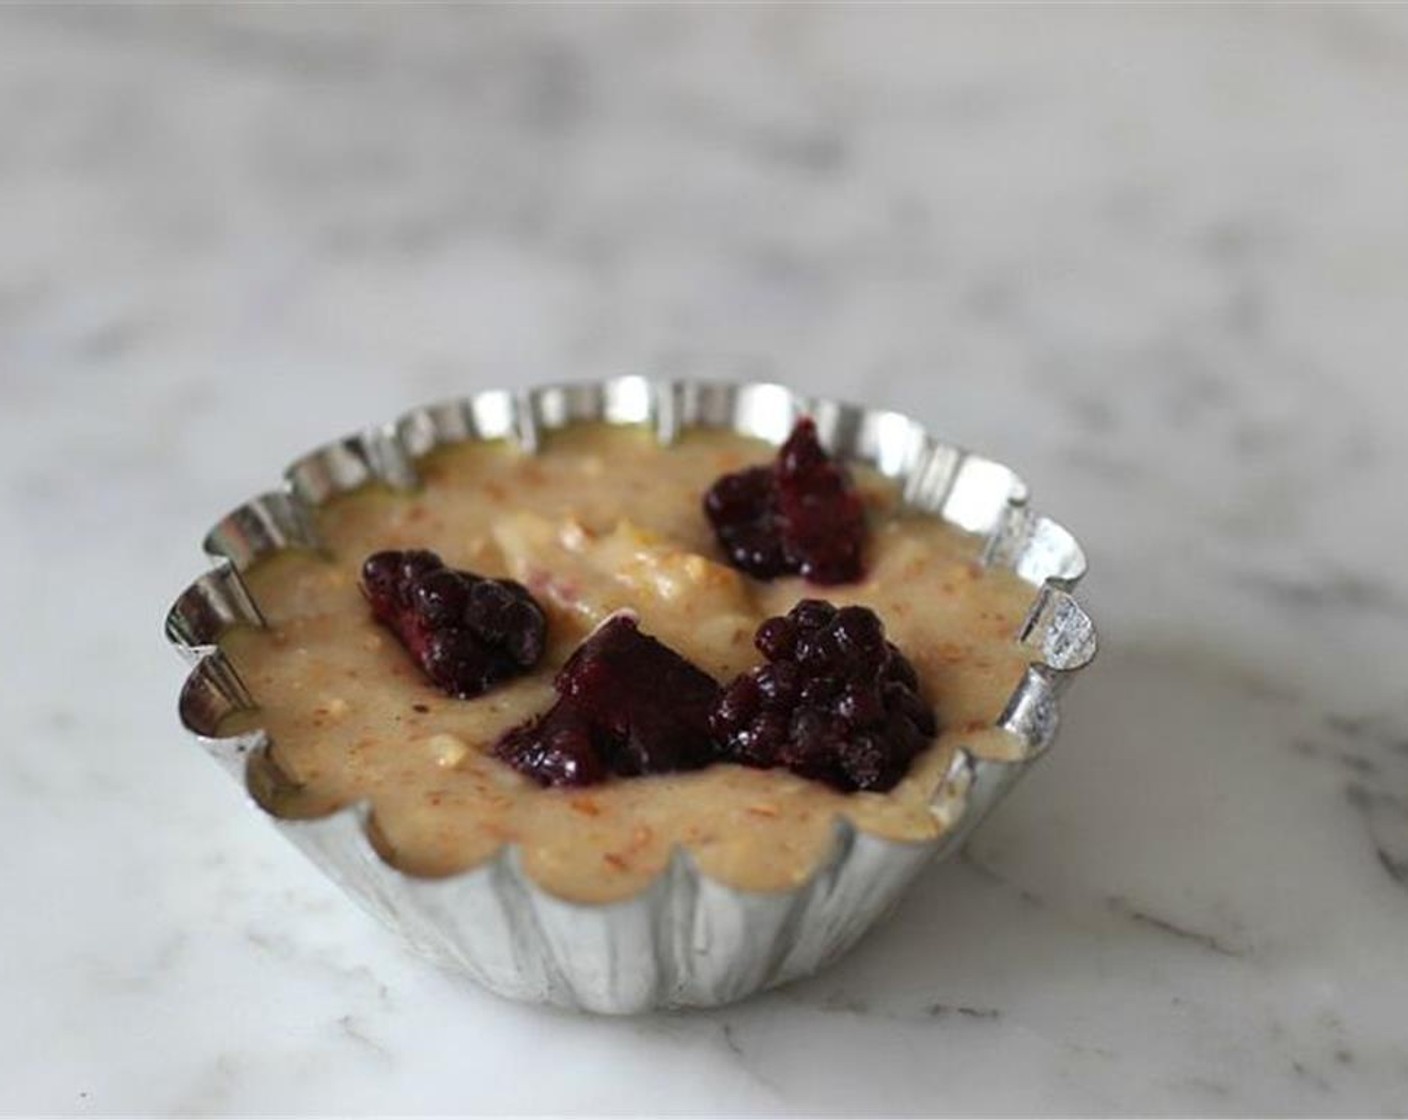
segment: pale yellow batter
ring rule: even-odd
[[[856,472],[870,518],[865,581],[820,589],[793,578],[760,583],[724,565],[700,506],[702,493],[722,473],[771,459],[770,446],[726,433],[692,433],[665,449],[643,430],[590,425],[555,434],[535,457],[503,444],[469,443],[434,454],[420,464],[426,485],[413,495],[370,487],[334,500],[317,513],[332,558],[288,551],[260,561],[245,576],[270,628],[233,630],[221,641],[260,707],[227,718],[222,735],[262,727],[270,733],[272,765],[255,766],[253,786],[270,811],[289,817],[319,816],[360,798],[372,799],[377,844],[392,863],[413,875],[440,876],[473,866],[507,842],[520,843],[527,872],[552,892],[578,900],[607,900],[635,893],[665,866],[674,845],[686,845],[705,872],[738,888],[787,889],[806,877],[830,845],[832,817],[844,813],[869,832],[896,839],[927,839],[941,827],[927,806],[956,744],[993,757],[1011,756],[1017,745],[992,727],[1031,657],[1015,640],[1034,591],[1008,572],[977,567],[977,540],[899,506],[895,486],[865,471]],[[843,794],[787,773],[719,764],[698,772],[611,781],[582,790],[542,789],[489,754],[500,733],[552,704],[552,676],[594,623],[619,606],[634,608],[642,626],[723,682],[762,659],[751,644],[757,623],[809,596],[867,604],[913,663],[945,731],[890,792]],[[360,564],[371,552],[387,548],[431,548],[453,567],[524,581],[549,614],[549,653],[534,672],[472,701],[452,700],[430,685],[393,636],[374,622],[357,586]]]

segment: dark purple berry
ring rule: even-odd
[[[798,630],[811,632],[823,629],[835,618],[837,612],[835,607],[827,601],[816,599],[804,599],[795,605],[784,620],[790,623]]]
[[[763,700],[774,706],[786,705],[796,699],[799,690],[803,684],[800,672],[795,664],[785,661],[777,661],[760,667],[753,678],[757,691]]]
[[[724,550],[734,565],[744,571],[763,579],[796,570],[786,554],[778,512],[774,467],[755,467],[720,477],[705,495],[704,509]]]
[[[516,594],[503,584],[492,581],[483,581],[473,587],[469,594],[464,617],[481,632],[496,639],[503,639],[512,629],[514,624],[513,609],[520,601]]]
[[[847,722],[860,725],[873,725],[882,721],[885,716],[885,705],[879,690],[871,683],[852,683],[843,689],[837,699],[835,709],[838,715]]]
[[[530,594],[519,584],[447,568],[436,554],[425,550],[383,551],[368,557],[362,567],[362,586],[376,619],[391,630],[433,683],[450,695],[464,699],[480,695],[498,683],[522,674],[541,659],[546,639],[546,618]],[[475,606],[482,602],[492,603],[492,610]]]
[[[494,750],[498,757],[544,785],[571,787],[589,785],[604,780],[608,774],[601,756],[593,742],[592,728],[586,717],[571,706],[559,703],[541,718],[516,727],[501,737]]]
[[[447,568],[427,572],[412,584],[412,607],[432,627],[458,627],[462,622],[466,603],[468,598],[466,582],[460,573]]]
[[[866,608],[852,605],[844,607],[837,613],[834,625],[836,640],[842,649],[864,657],[873,654],[882,648],[885,640],[883,627],[878,617]]]
[[[771,466],[750,468],[720,477],[705,494],[704,511],[725,553],[736,567],[763,580],[794,573],[820,585],[853,582],[861,577],[865,524],[864,507],[843,466],[832,460],[820,445],[812,419],[799,420]]]
[[[745,725],[758,713],[761,703],[761,689],[753,678],[740,679],[739,687],[730,689],[720,697],[718,710],[721,718],[732,724]]]
[[[709,718],[716,745],[723,759],[755,767],[783,767],[843,791],[891,789],[938,730],[933,711],[922,699],[912,665],[885,636],[883,625],[875,613],[861,606],[835,607],[821,600],[803,600],[784,618],[769,619],[758,628],[754,642],[768,661],[733,680],[722,692]]]
[[[373,554],[365,560],[362,570],[362,585],[365,593],[374,605],[378,603],[396,603],[398,596],[398,588],[400,581],[400,552],[384,551]]]
[[[539,612],[536,603],[519,601],[510,612],[509,626],[503,640],[505,650],[516,663],[526,668],[535,664],[541,659],[546,647],[546,627],[536,625],[534,615]]]
[[[716,759],[708,723],[720,691],[713,679],[653,637],[641,633],[634,619],[619,614],[607,620],[581,644],[553,681],[559,698],[549,712],[508,732],[495,747],[496,755],[543,785],[575,785],[604,779],[607,775],[634,776],[700,768]],[[572,730],[570,750],[558,742],[564,728]],[[575,759],[570,769],[562,759]]]
[[[784,617],[775,617],[765,621],[758,629],[755,636],[755,643],[758,649],[771,660],[785,660],[790,658],[795,647],[797,628],[790,620]]]
[[[395,567],[397,575],[397,599],[403,607],[411,606],[413,594],[420,578],[445,568],[438,554],[425,550],[408,550],[398,553],[399,561]]]

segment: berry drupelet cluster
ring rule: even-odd
[[[816,584],[839,584],[860,579],[865,531],[864,507],[844,467],[830,458],[820,444],[812,419],[799,420],[773,463],[721,476],[705,494],[704,511],[723,550],[735,567],[762,580],[795,573]]]
[[[426,550],[382,551],[368,557],[362,567],[362,587],[377,620],[390,629],[433,683],[451,696],[467,699],[479,696],[497,684],[527,672],[541,659],[545,648],[546,617],[526,588],[516,582],[488,578],[446,567],[438,555]]]
[[[844,791],[860,790],[881,791],[894,787],[937,731],[933,712],[920,696],[917,677],[910,662],[886,637],[880,618],[861,605],[837,608],[822,600],[802,600],[787,616],[769,619],[758,630],[754,641],[768,661],[736,678],[723,692],[711,715],[711,728],[722,759],[761,768],[781,766]]]

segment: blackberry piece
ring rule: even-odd
[[[634,618],[618,614],[605,621],[580,645],[554,679],[558,700],[547,713],[509,731],[494,748],[497,756],[543,785],[585,785],[610,775],[634,776],[700,768],[715,759],[708,723],[720,690],[714,680],[657,639],[641,633]]]
[[[768,662],[736,677],[722,692],[709,720],[722,759],[760,768],[783,767],[843,791],[891,789],[904,775],[913,759],[938,732],[934,713],[920,696],[914,667],[895,645],[887,640],[882,622],[874,612],[858,605],[838,608],[822,600],[800,601],[786,616],[769,619],[758,628],[754,642]]]
[[[515,727],[505,734],[494,747],[496,756],[543,785],[573,787],[590,785],[605,780],[609,773],[596,741],[590,721],[572,705],[559,702],[543,716]]]
[[[761,579],[770,579],[780,575],[795,573],[798,569],[788,554],[783,541],[783,529],[779,512],[774,467],[760,466],[725,475],[718,479],[705,495],[704,509],[719,542],[734,567]]]
[[[746,469],[720,477],[705,494],[704,511],[728,559],[741,570],[762,580],[795,573],[816,584],[836,584],[857,581],[863,573],[862,554],[866,530],[864,508],[844,466],[831,459],[818,441],[813,420],[801,418],[771,465]]]
[[[479,695],[501,682],[523,674],[539,662],[546,646],[546,616],[523,585],[448,568],[435,553],[423,550],[382,551],[369,556],[362,566],[362,587],[376,619],[391,630],[432,682],[449,695],[465,700]]]

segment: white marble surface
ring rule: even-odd
[[[1408,1112],[1408,576],[1402,499],[1408,422],[1408,17],[1393,8],[781,9],[67,8],[0,11],[0,511],[6,527],[0,648],[0,1110],[59,1112],[1357,1113]],[[622,372],[761,376],[913,411],[946,436],[1011,462],[1088,545],[1103,659],[1071,696],[1063,741],[956,862],[929,872],[894,918],[825,976],[719,1012],[606,1022],[501,1003],[410,958],[303,863],[178,731],[173,706],[183,669],[158,634],[164,607],[197,568],[199,535],[304,448],[415,403],[482,387]]]

